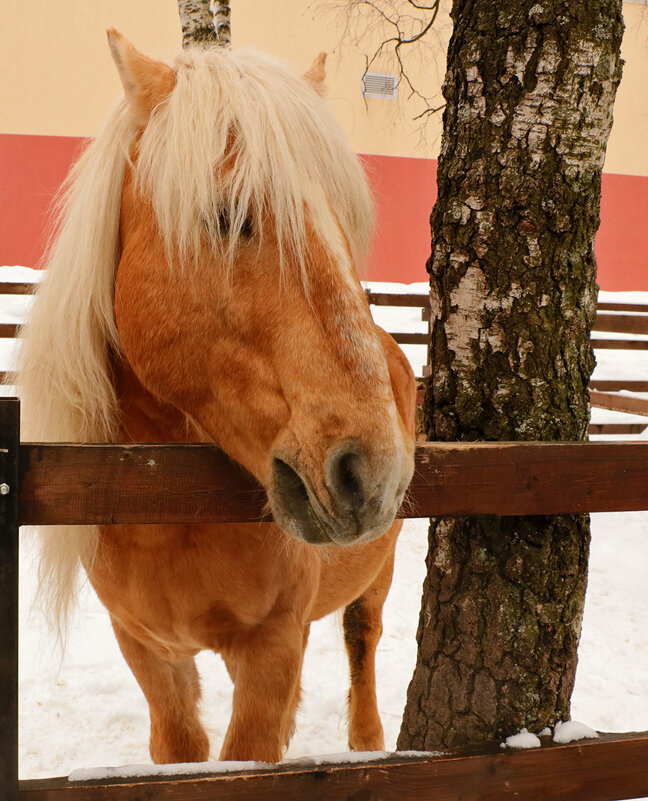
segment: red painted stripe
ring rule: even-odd
[[[84,140],[77,137],[67,137],[1,134],[0,139],[0,223],[0,264],[16,264],[32,267],[37,266],[46,246],[48,212],[54,195],[65,177]]]
[[[613,291],[648,290],[648,177],[604,173],[602,183],[601,222],[596,241],[596,252],[598,264],[598,281],[601,289]]]
[[[362,159],[376,199],[377,225],[372,255],[364,277],[373,280],[409,282],[428,280],[424,265],[430,249],[428,217],[436,196],[436,160],[364,155]],[[0,189],[0,264],[19,264],[36,266],[44,250],[47,214],[52,198],[84,141],[80,138],[0,134],[0,174],[3,180]],[[602,221],[596,244],[601,288],[608,290],[648,290],[648,177],[605,174],[603,178]]]
[[[430,239],[429,216],[437,194],[436,180],[437,166],[436,160],[368,155],[361,155],[376,202],[376,229],[367,276],[370,280],[408,283],[427,280],[425,264],[430,252]]]

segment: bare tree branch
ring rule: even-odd
[[[434,26],[440,10],[441,0],[422,2],[415,0],[334,0],[324,5],[333,10],[344,11],[346,15],[346,26],[344,37],[349,43],[361,48],[364,39],[377,33],[382,39],[379,45],[365,52],[365,68],[363,79],[375,64],[383,57],[390,54],[395,58],[398,80],[408,89],[408,98],[417,97],[425,108],[413,118],[419,120],[443,109],[444,104],[434,104],[434,97],[426,94],[417,84],[408,69],[405,51],[411,51],[426,38]]]

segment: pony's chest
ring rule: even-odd
[[[284,546],[272,540],[276,536],[270,530],[260,535],[260,526],[158,527],[147,526],[107,527],[103,529],[97,557],[88,573],[97,594],[110,613],[137,639],[166,658],[181,658],[203,649],[222,650],[230,646],[234,640],[263,623],[285,606],[284,599],[289,592],[295,614],[306,619],[317,589],[319,565],[309,560],[291,559]]]

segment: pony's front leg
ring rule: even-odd
[[[162,659],[130,635],[116,620],[111,618],[114,630],[121,650],[149,704],[151,726],[150,739],[150,752],[152,760],[156,763],[198,762],[207,760],[209,756],[209,743],[207,735],[198,717],[198,702],[200,698],[200,682],[193,657],[172,662]]]
[[[235,678],[232,716],[220,755],[221,760],[251,760],[267,762],[281,761],[284,746],[289,739],[294,720],[294,714],[299,695],[299,687],[305,640],[304,626],[283,620],[265,624],[245,638],[245,642],[228,651],[227,660],[236,666],[231,673]]]
[[[349,748],[358,751],[384,750],[384,733],[377,706],[375,667],[375,656],[378,643],[382,633],[382,609],[390,587],[393,572],[394,554],[392,549],[379,573],[370,586],[354,601],[345,608],[343,619],[344,636],[350,668],[349,714]]]

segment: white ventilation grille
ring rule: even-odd
[[[374,73],[368,72],[362,76],[362,94],[366,97],[396,100],[397,97],[398,76],[393,74]]]

